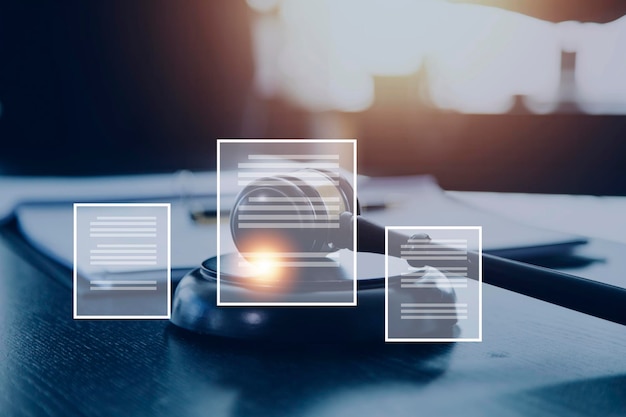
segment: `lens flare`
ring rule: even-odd
[[[275,294],[289,291],[293,283],[297,278],[297,268],[289,267],[290,245],[285,241],[269,235],[261,241],[260,239],[249,240],[241,244],[244,249],[240,254],[239,266],[244,273],[249,288],[259,292],[270,291]]]
[[[283,275],[283,269],[280,264],[279,253],[263,250],[251,253],[246,256],[249,263],[253,269],[255,284],[262,286],[280,286],[281,278]]]

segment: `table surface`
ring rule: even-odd
[[[624,327],[485,284],[483,288],[483,343],[455,343],[352,345],[286,345],[253,343],[198,336],[179,329],[163,320],[76,321],[72,319],[72,291],[16,254],[8,242],[0,240],[0,408],[2,416],[169,416],[173,415],[208,416],[311,416],[315,415],[366,416],[384,415],[405,416],[425,415],[570,416],[609,416],[626,414],[626,332]],[[626,246],[596,238],[577,251],[579,255],[600,260],[589,265],[571,263],[567,271],[589,277],[626,277]]]

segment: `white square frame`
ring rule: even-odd
[[[171,319],[171,203],[74,203],[73,206],[73,319],[78,320],[88,319],[95,320],[124,320],[147,319]],[[165,207],[167,210],[167,231],[168,235],[167,244],[167,262],[166,273],[167,287],[166,291],[167,295],[167,311],[166,315],[81,315],[77,314],[77,281],[78,277],[77,264],[77,213],[79,207]]]
[[[352,144],[353,150],[353,179],[352,183],[353,191],[353,207],[357,207],[357,139],[217,139],[217,226],[217,306],[221,307],[230,306],[321,306],[329,307],[330,306],[357,306],[357,253],[356,249],[357,243],[357,232],[356,215],[353,219],[353,240],[354,244],[353,251],[353,294],[352,301],[346,302],[227,302],[221,301],[221,282],[220,278],[221,272],[221,231],[219,226],[221,222],[221,144],[224,143],[328,143],[348,143]]]
[[[482,342],[483,329],[482,322],[482,285],[483,281],[482,272],[482,226],[385,226],[385,343],[404,343],[409,342],[416,343],[439,342]],[[478,316],[478,338],[405,338],[389,337],[389,307],[388,303],[389,299],[389,291],[388,287],[389,277],[389,230],[399,231],[416,230],[422,231],[427,230],[478,230],[478,253],[479,257],[478,274],[479,301]]]

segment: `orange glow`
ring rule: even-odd
[[[273,291],[276,287],[280,288],[284,286],[285,270],[280,264],[280,253],[278,253],[264,249],[259,250],[250,254],[246,254],[246,258],[252,273],[253,286],[272,287]]]
[[[285,256],[290,252],[290,246],[286,240],[278,238],[274,236],[268,236],[261,241],[258,239],[250,239],[242,244],[242,249],[240,253],[239,267],[243,269],[244,273],[251,287],[258,291],[285,292],[290,289],[297,271],[291,268],[285,266],[286,262]]]

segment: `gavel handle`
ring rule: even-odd
[[[467,251],[468,264],[482,262],[483,282],[593,316],[621,324],[626,326],[626,289],[542,267],[483,253],[481,258],[478,253]],[[385,229],[357,215],[357,250],[385,254]],[[389,255],[399,257],[401,245],[406,245],[409,237],[389,229],[388,236],[388,247],[391,249]]]

